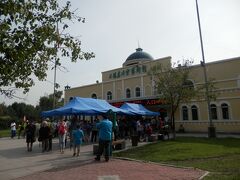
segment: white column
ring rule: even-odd
[[[124,95],[125,90],[124,83],[124,78],[122,81],[122,86],[121,99],[126,97]]]
[[[116,99],[116,84],[114,80],[113,83],[113,99]]]
[[[103,81],[102,84],[102,89],[101,87],[102,91],[102,98],[100,99],[105,99],[103,93],[104,95],[103,91],[104,89],[103,85]]]
[[[151,95],[154,95],[154,88],[155,84],[153,80],[153,75],[151,78],[151,87],[152,85],[151,90]]]

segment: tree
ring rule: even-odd
[[[21,120],[25,117],[24,116],[28,118],[31,118],[31,120],[37,120],[35,119],[39,118],[39,114],[37,110],[34,106],[29,104],[21,103],[14,102],[13,104],[8,107],[8,112],[9,110],[8,115],[11,116],[15,116],[20,120]]]
[[[49,68],[51,62],[57,65],[61,65],[59,56],[68,57],[72,62],[76,62],[79,59],[85,59],[87,60],[95,56],[93,53],[83,52],[80,47],[81,43],[80,39],[75,38],[68,33],[64,33],[63,31],[68,28],[68,22],[75,19],[83,23],[85,22],[85,18],[77,16],[75,12],[70,10],[71,5],[69,1],[61,8],[57,0],[1,0],[0,5],[0,93],[12,98],[16,88],[24,88],[24,93],[28,92],[30,87],[34,85],[33,77],[35,76],[39,80],[44,80],[47,76],[46,72]],[[63,30],[60,34],[58,30],[58,25]]]
[[[175,138],[176,134],[175,133],[175,117],[174,115],[181,101],[182,102],[187,102],[197,95],[198,90],[197,89],[193,87],[193,83],[189,80],[190,61],[185,61],[183,65],[173,68],[171,66],[164,67],[160,64],[156,64],[158,65],[152,67],[148,73],[152,76],[153,80],[155,83],[155,88],[157,88],[157,91],[160,96],[159,98],[164,99],[166,104],[169,104],[171,110],[170,119],[173,132]]]
[[[46,96],[40,97],[39,103],[39,107],[38,107],[40,111],[44,111],[51,110],[53,107],[53,94],[48,95],[50,96]],[[63,99],[61,98],[63,93],[62,91],[58,91],[55,93],[56,103],[57,101],[56,107],[64,106],[63,105]]]
[[[40,115],[36,108],[32,105],[28,104],[25,106],[25,112],[24,110],[25,114],[25,115],[28,119],[29,120],[34,120],[35,121],[40,118]]]
[[[8,114],[7,106],[3,103],[1,103],[0,106],[0,116],[4,116]]]
[[[17,116],[18,119],[23,119],[23,118],[26,114],[25,115],[26,109],[26,105],[27,104],[23,103],[14,102],[11,106],[14,111],[16,116]]]

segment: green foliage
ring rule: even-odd
[[[233,178],[240,177],[240,139],[228,138],[215,139],[199,138],[178,138],[173,141],[165,141],[154,144],[152,144],[126,151],[118,153],[114,153],[114,156],[122,157],[126,157],[136,159],[148,161],[165,163],[180,166],[184,166],[193,167],[205,170],[210,171],[210,176],[205,179],[229,179]]]
[[[1,103],[0,106],[0,116],[3,116],[8,114],[8,110],[4,103]]]
[[[194,89],[193,85],[189,80],[189,67],[191,63],[190,61],[185,61],[185,63],[181,66],[175,68],[169,67],[164,67],[160,64],[157,65],[153,67],[149,70],[148,74],[152,76],[155,83],[155,87],[160,95],[160,97],[164,99],[166,103],[170,104],[175,107],[177,107],[180,102],[186,102],[190,100],[195,94],[196,93]]]
[[[81,48],[81,41],[67,33],[59,33],[58,28],[59,26],[63,31],[68,28],[67,22],[72,21],[75,19],[83,23],[85,22],[85,18],[80,17],[70,10],[71,5],[69,1],[62,7],[60,7],[57,0],[43,0],[39,1],[25,0],[1,0],[0,5],[0,80],[0,93],[10,97],[14,94],[14,89],[9,89],[5,88],[14,85],[15,88],[23,88],[25,93],[30,90],[28,89],[34,85],[33,77],[35,76],[39,80],[44,80],[46,77],[46,72],[48,69],[51,62],[61,65],[59,55],[70,58],[72,62],[76,62],[79,59],[85,59],[87,60],[95,56],[93,53],[83,52]]]
[[[10,137],[11,136],[10,132],[10,128],[6,129],[0,130],[0,138],[3,137]]]
[[[34,106],[25,104],[26,103],[18,103],[16,102],[11,105],[11,106],[15,113],[18,118],[19,119],[23,119],[24,115],[25,116],[28,118],[32,118],[30,119],[34,120],[38,118],[38,113],[35,108]]]
[[[166,104],[169,104],[171,108],[171,113],[170,118],[172,123],[172,127],[175,137],[175,120],[174,115],[181,101],[182,102],[187,102],[197,95],[197,91],[194,87],[193,83],[189,80],[189,76],[190,66],[192,62],[187,60],[185,61],[184,61],[183,65],[174,68],[170,66],[165,66],[165,68],[162,64],[158,64],[154,66],[149,70],[148,74],[152,77],[155,84],[155,88],[156,88],[159,95],[159,98],[164,99]]]
[[[48,95],[50,96],[46,96],[40,97],[39,104],[38,108],[39,108],[40,111],[45,111],[53,109],[53,94]],[[61,98],[63,93],[62,91],[56,91],[55,96],[56,100],[57,104],[56,102],[56,107],[60,107],[63,106],[63,99]]]
[[[23,120],[24,116],[28,119],[30,120],[39,121],[40,119],[40,113],[43,111],[49,110],[53,109],[53,94],[51,94],[47,97],[45,96],[40,98],[39,103],[40,104],[35,107],[33,106],[28,104],[15,102],[11,105],[7,106],[4,103],[0,104],[0,129],[10,128],[9,127],[10,123],[14,120],[16,123],[20,123]],[[56,107],[60,107],[64,105],[63,104],[62,91],[56,91],[55,97],[56,99]]]
[[[6,129],[10,127],[11,122],[13,121],[17,122],[17,118],[16,117],[6,116],[0,116],[0,129],[3,130],[1,129]]]

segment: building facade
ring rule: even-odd
[[[161,100],[155,88],[154,82],[148,72],[151,67],[160,63],[163,66],[167,66],[171,65],[171,56],[167,57],[155,59],[150,55],[142,50],[141,48],[137,48],[135,52],[130,55],[124,62],[122,67],[108,71],[102,72],[102,82],[98,82],[89,85],[65,89],[65,103],[67,103],[71,97],[77,96],[104,99],[113,105],[119,107],[125,102],[140,103],[150,110],[160,112],[162,119],[170,115],[170,107]],[[230,133],[240,133],[240,57],[235,58],[206,63],[207,75],[209,79],[213,79],[213,82],[216,88],[217,98],[216,100],[210,102],[211,114],[217,132]],[[194,99],[189,102],[180,105],[175,115],[175,122],[176,129],[177,131],[181,124],[187,132],[206,132],[209,125],[209,120],[207,108],[207,103],[205,99]],[[190,79],[195,87],[204,84],[204,80],[203,67],[200,65],[191,66],[190,75]]]

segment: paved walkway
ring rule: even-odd
[[[108,162],[103,161],[99,162],[94,161],[93,149],[93,145],[86,145],[81,147],[81,153],[79,157],[72,157],[72,152],[68,147],[63,155],[59,153],[57,139],[53,140],[53,152],[42,153],[38,143],[35,143],[32,152],[27,152],[26,147],[25,139],[20,139],[0,138],[0,180],[19,179],[29,180],[46,179],[55,179],[59,180],[72,178],[76,179],[91,180],[133,180],[137,179],[141,180],[170,179],[198,179],[207,172],[191,168],[179,168],[161,165],[154,163],[148,163],[139,161],[135,161],[118,159],[112,159]],[[130,143],[128,142],[126,147],[130,147]],[[144,143],[140,143],[139,145],[144,145]]]

